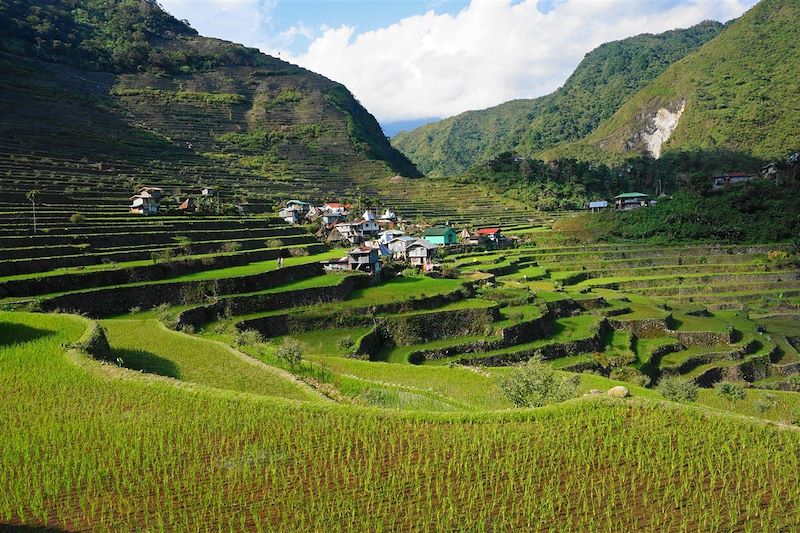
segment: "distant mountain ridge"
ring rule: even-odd
[[[606,157],[627,157],[643,154],[658,158],[668,152],[732,152],[768,159],[780,159],[800,146],[800,80],[797,75],[800,70],[800,3],[795,0],[762,0],[715,39],[673,65],[631,98],[606,122],[585,139],[577,143],[556,148],[546,155],[596,159]]]
[[[610,117],[632,95],[666,70],[669,66],[717,36],[724,26],[718,22],[708,21],[687,29],[675,30],[656,35],[645,34],[602,45],[587,55],[563,86],[552,94],[532,100],[514,100],[486,110],[468,112],[396,136],[391,142],[409,157],[423,173],[435,176],[458,174],[475,164],[505,151],[511,151],[530,156],[536,155],[559,144],[580,139],[592,132],[602,121]]]
[[[137,169],[156,168],[165,180],[192,167],[210,176],[226,176],[243,187],[247,181],[269,191],[288,188],[294,182],[308,194],[328,195],[353,189],[354,180],[402,175],[415,178],[420,174],[405,156],[391,146],[374,117],[360,105],[343,85],[301,68],[237,44],[200,36],[187,24],[167,14],[154,0],[51,0],[43,4],[19,0],[0,1],[0,67],[5,72],[0,82],[0,133],[4,146],[0,157],[21,161],[10,154],[24,152],[67,160],[114,161]]]

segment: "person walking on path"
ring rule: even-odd
[[[277,268],[279,269],[283,267],[285,263],[285,259],[288,255],[288,251],[285,249],[281,249],[278,254],[277,263]]]

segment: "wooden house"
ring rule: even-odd
[[[605,209],[609,208],[609,203],[606,201],[591,201],[588,205],[588,209],[593,212],[598,212]]]
[[[387,244],[393,240],[406,235],[403,231],[392,229],[380,232],[379,237],[379,242],[383,244]]]
[[[380,258],[378,249],[362,246],[348,251],[348,258],[349,270],[363,272],[374,275],[378,275],[381,270]]]
[[[436,227],[432,227],[425,230],[422,237],[429,242],[436,245],[449,245],[456,244],[458,239],[457,233],[450,226],[440,226]]]
[[[489,227],[485,228],[482,228],[476,231],[477,235],[482,238],[486,241],[492,244],[499,244],[504,241],[505,241],[505,237],[502,235],[501,228],[497,227]]]
[[[412,265],[429,271],[433,266],[434,260],[438,258],[438,253],[437,246],[426,240],[422,239],[418,239],[406,246],[406,255],[408,262]]]
[[[614,197],[616,208],[620,210],[630,210],[649,206],[650,202],[649,195],[637,192],[633,192],[629,193],[624,193]]]
[[[157,215],[160,205],[161,192],[158,192],[158,198],[154,197],[152,191],[146,190],[149,188],[142,188],[140,193],[130,197],[131,204],[130,209],[131,213],[142,215]]]

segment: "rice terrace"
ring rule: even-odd
[[[565,70],[551,73],[562,85],[549,94],[523,70],[507,76],[535,84],[521,99],[503,97],[385,136],[393,120],[370,112],[343,84],[257,49],[202,35],[177,13],[188,3],[171,0],[0,0],[0,531],[570,531],[800,532],[800,121],[797,115],[800,4],[792,0],[678,1],[639,15],[633,2],[598,8],[597,22],[585,20],[586,2],[453,2],[435,7],[410,1],[391,26],[354,36],[340,54],[343,63],[363,61],[362,35],[376,67],[344,81],[371,95],[362,77],[378,76],[392,107],[407,101],[393,92],[380,39],[418,23],[434,43],[440,22],[491,36],[493,19],[571,27],[584,20],[603,40],[575,35],[577,52],[564,46]],[[462,49],[431,74],[424,58],[415,67],[427,88],[414,96],[420,108],[458,76],[460,54],[470,57],[476,71],[501,59],[498,51]],[[278,1],[268,16],[277,25],[333,15],[300,3]],[[209,3],[195,4],[197,25],[235,15],[238,29],[248,15]],[[352,25],[385,6],[334,2]],[[283,53],[309,67],[330,35],[322,31],[302,54]],[[556,68],[535,54],[512,68]],[[402,40],[412,63],[418,38]],[[522,53],[533,44],[509,29]],[[442,117],[457,96],[441,99]],[[407,111],[409,121],[434,115]]]

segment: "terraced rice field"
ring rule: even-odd
[[[5,428],[0,473],[8,488],[0,494],[0,527],[35,526],[65,529],[187,531],[202,527],[219,530],[552,530],[603,530],[621,525],[632,530],[792,530],[798,528],[798,433],[791,425],[800,407],[800,394],[784,391],[797,361],[792,299],[798,273],[773,267],[764,255],[775,246],[741,248],[705,245],[666,247],[521,245],[512,249],[453,253],[444,258],[463,274],[451,280],[406,273],[373,286],[359,273],[324,274],[318,261],[342,255],[317,244],[309,235],[270,216],[189,218],[91,215],[71,226],[42,206],[37,235],[24,235],[26,223],[8,226],[0,237],[0,297],[8,312],[0,312],[0,387],[0,425]],[[514,364],[540,356],[562,375],[578,375],[577,399],[539,409],[516,409],[499,384]],[[671,374],[703,385],[693,407],[664,401],[656,384]],[[748,385],[743,399],[723,399],[711,386],[722,379]],[[627,385],[634,398],[615,400],[589,391]],[[109,353],[97,352],[95,323],[104,328]],[[275,258],[283,251],[291,255],[279,270]],[[154,261],[151,252],[173,251]],[[285,355],[296,348],[300,361]]]

